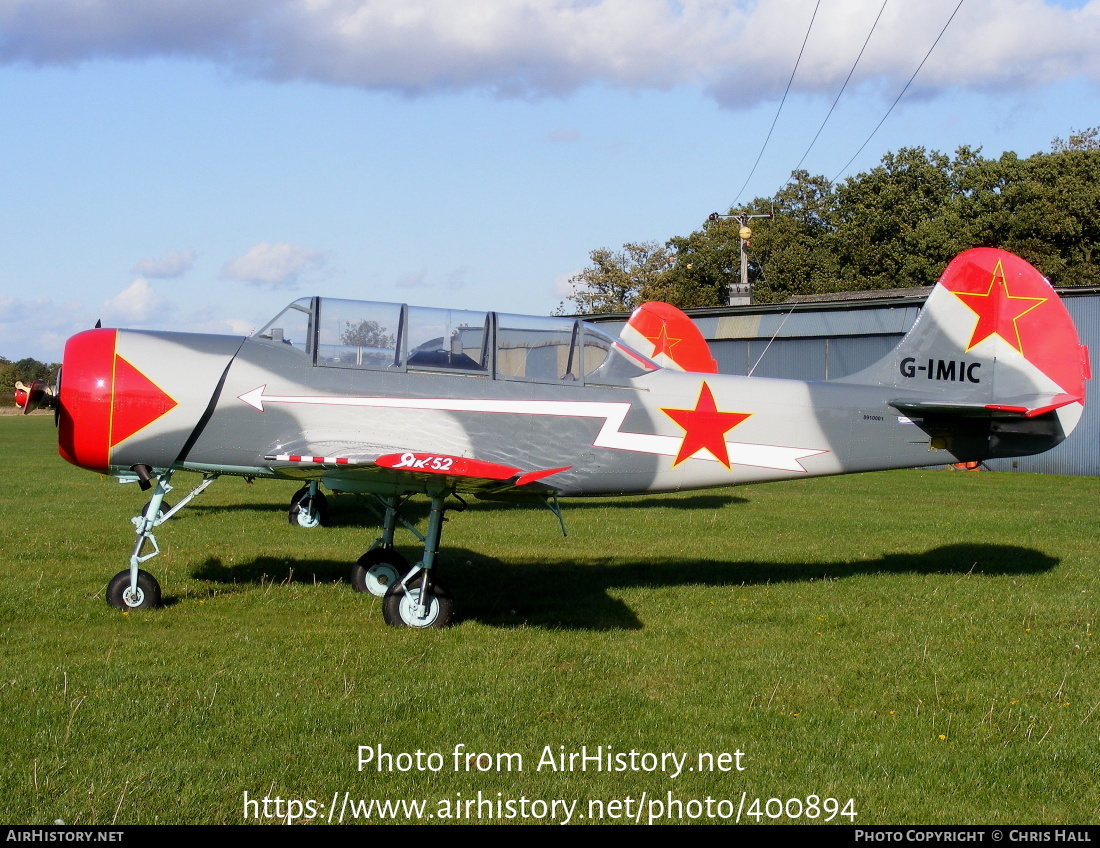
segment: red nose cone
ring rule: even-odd
[[[60,391],[59,452],[64,459],[78,466],[103,472],[108,471],[109,459],[112,397],[114,392],[114,350],[118,331],[114,329],[97,329],[81,333],[71,338],[66,344],[63,361],[64,379]]]
[[[64,377],[60,393],[59,452],[67,461],[82,467],[103,472],[109,471],[112,448],[176,406],[176,402],[154,384],[129,362],[115,353],[119,331],[112,329],[96,329],[79,334],[69,340],[65,349],[63,367]]]

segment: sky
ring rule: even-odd
[[[796,165],[834,180],[869,169],[888,151],[917,146],[949,152],[965,144],[991,155],[1048,152],[1053,138],[1100,124],[1100,0],[859,0],[130,0],[0,0],[0,357],[59,361],[66,337],[94,325],[211,333],[250,334],[298,297],[313,295],[534,314],[554,311],[594,249],[689,234],[711,214],[780,189]],[[920,65],[920,71],[892,112],[888,110]]]

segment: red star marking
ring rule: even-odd
[[[704,381],[694,409],[676,409],[662,408],[662,411],[675,421],[685,432],[679,451],[673,463],[674,467],[701,449],[706,449],[720,462],[730,469],[730,463],[724,437],[726,432],[750,417],[751,413],[741,413],[719,412],[716,407],[712,392],[708,384]]]
[[[673,359],[672,348],[683,340],[680,338],[670,338],[667,333],[667,328],[663,323],[657,336],[651,336],[647,335],[644,337],[654,345],[653,357],[663,353]]]
[[[978,317],[971,339],[967,347],[967,352],[990,336],[997,335],[1022,354],[1022,344],[1017,323],[1020,318],[1046,302],[1048,298],[1014,296],[1009,291],[1002,265],[998,260],[987,293],[954,292]]]

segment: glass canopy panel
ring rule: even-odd
[[[307,356],[312,356],[311,334],[312,298],[302,298],[287,307],[252,338],[276,344],[287,345]]]
[[[488,313],[484,312],[416,307],[408,307],[408,345],[407,364],[409,368],[450,369],[486,373],[488,369],[486,348]]]
[[[496,376],[501,379],[549,382],[575,381],[580,379],[580,360],[578,343],[578,322],[573,319],[552,317],[548,318],[503,314],[497,314]]]
[[[590,324],[584,324],[584,349],[583,360],[584,380],[586,384],[616,385],[625,386],[630,384],[630,380],[651,371],[658,370],[659,366],[619,341]]]
[[[400,334],[402,305],[323,298],[318,307],[318,331],[317,364],[335,367],[375,369],[395,368],[400,366]]]

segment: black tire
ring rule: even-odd
[[[383,600],[382,610],[384,621],[392,627],[443,628],[450,623],[453,612],[453,601],[445,588],[435,580],[432,581],[432,599],[429,605],[428,615],[423,619],[417,619],[412,611],[415,604],[419,599],[419,591],[423,578],[423,574],[419,574],[404,586],[397,582],[388,590]]]
[[[119,609],[128,610],[150,609],[158,607],[161,602],[161,589],[157,580],[150,574],[142,570],[138,571],[137,598],[128,597],[130,586],[130,570],[126,569],[116,574],[109,583],[106,590],[106,600],[108,604]]]
[[[168,512],[172,509],[172,505],[163,500],[159,511],[161,516]],[[150,502],[147,502],[142,508],[141,513],[142,517],[146,517],[150,506]]]
[[[369,593],[377,597],[384,597],[390,586],[398,582],[409,571],[409,564],[406,558],[394,548],[379,547],[368,551],[351,567],[350,581],[355,591]]]
[[[311,498],[309,494],[309,487],[307,486],[299,490],[291,499],[288,516],[288,520],[291,525],[308,529],[312,529],[322,526],[327,526],[329,514],[327,499],[323,493],[319,491]]]

